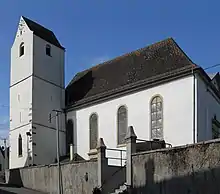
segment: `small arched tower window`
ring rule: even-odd
[[[98,118],[97,114],[93,113],[90,117],[89,120],[90,136],[90,150],[95,149],[96,149],[98,137]]]
[[[24,55],[24,43],[23,41],[20,45],[19,51],[19,55],[20,57]]]
[[[21,157],[22,155],[22,139],[21,134],[19,134],[18,141],[18,156]]]
[[[51,46],[47,44],[46,47],[46,55],[51,56]]]
[[[157,139],[162,140],[163,138],[163,102],[161,97],[159,96],[155,96],[151,101],[150,108],[151,106],[151,139]]]
[[[124,144],[125,142],[125,138],[127,130],[128,124],[127,110],[125,106],[120,106],[122,107],[119,107],[117,114],[117,123],[118,133],[117,137],[118,136],[117,140],[118,145]]]

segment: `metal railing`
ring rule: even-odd
[[[119,152],[120,153],[120,157],[116,157],[106,156],[107,159],[114,160],[120,160],[120,166],[123,166],[123,161],[126,161],[126,158],[123,158],[123,152],[126,153],[126,150],[118,149],[106,148],[106,151],[110,151]]]
[[[136,141],[142,142],[147,142],[147,140],[140,139],[136,139]],[[139,142],[137,142],[137,143],[138,143]]]
[[[165,147],[168,148],[172,148],[172,144],[165,142]],[[148,141],[146,140],[140,139],[136,139],[137,143],[146,142]],[[161,142],[159,141],[154,141],[154,140],[151,142]],[[152,145],[151,144],[151,146],[152,146]]]

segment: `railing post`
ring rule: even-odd
[[[108,162],[106,156],[106,147],[104,143],[103,138],[101,138],[98,140],[97,147],[97,152],[98,168],[98,186],[101,187],[103,186],[103,181],[104,181],[106,177],[105,176],[105,170],[108,164]],[[102,188],[103,194],[104,192],[104,188]]]
[[[126,183],[128,187],[128,190],[131,190],[133,185],[133,181],[132,166],[132,154],[136,152],[136,141],[137,137],[132,126],[129,126],[128,129],[125,139],[126,141],[126,172]]]

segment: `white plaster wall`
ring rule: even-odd
[[[36,127],[35,132],[36,130],[36,134],[33,135],[34,143],[36,143],[36,145],[33,145],[33,154],[37,155],[34,158],[34,164],[50,164],[55,162],[56,154],[57,154],[56,149],[57,149],[56,144],[57,144],[56,137],[56,130],[51,128],[44,127],[36,124],[33,124],[34,127]],[[66,154],[65,153],[65,134],[64,132],[60,132],[59,143],[60,141],[60,155]]]
[[[27,143],[27,137],[26,132],[30,130],[32,128],[31,123],[27,125],[19,128],[20,129],[10,131],[9,135],[10,143],[9,161],[9,167],[10,169],[15,168],[17,168],[25,166],[28,164],[27,160],[28,160],[28,153],[27,148],[29,146],[29,150],[30,148],[32,151],[31,144],[32,143],[28,143],[29,145],[27,147]],[[22,140],[22,157],[19,157],[18,152],[18,140],[19,134],[21,134]],[[30,156],[32,156],[32,154],[29,155]]]
[[[204,82],[201,78],[197,77],[197,82],[198,88],[197,92],[198,96],[198,119],[197,123],[198,127],[197,135],[198,141],[203,141],[207,140],[212,139],[212,118],[213,118],[215,114],[217,118],[220,122],[220,101],[218,98],[213,92]]]
[[[33,64],[34,70],[34,75],[38,76],[59,86],[64,88],[64,57],[65,51],[53,45],[38,37],[34,35],[33,43],[34,61],[33,60],[34,66]],[[46,50],[45,49],[48,43],[51,47],[51,56],[47,56],[46,54]]]
[[[29,123],[32,118],[32,79],[33,81],[32,77],[29,77],[29,78],[17,84],[10,88],[10,130],[14,130],[14,129],[26,124]]]
[[[52,140],[56,139],[55,126],[55,118],[52,119],[52,123],[48,122],[50,112],[54,109],[59,109],[64,108],[65,104],[64,77],[64,50],[50,44],[52,56],[46,56],[46,46],[47,42],[36,36],[25,25],[25,27],[22,33],[17,32],[15,40],[11,50],[11,86],[15,85],[10,88],[10,147],[10,168],[22,167],[26,164],[27,156],[27,149],[24,153],[22,157],[18,157],[18,138],[20,133],[24,138],[23,147],[27,148],[26,137],[26,131],[33,131],[37,134],[33,134],[33,141],[35,144],[32,151],[32,143],[30,142],[31,155],[34,151],[34,159],[37,163],[35,164],[47,164],[54,161],[56,150],[56,142]],[[61,156],[65,151],[65,136],[64,132],[60,132],[61,146]],[[59,128],[61,131],[65,131],[65,118],[63,114],[59,123],[60,124]],[[24,41],[25,51],[23,56],[19,57],[19,46]],[[34,124],[35,129],[32,129],[32,124]],[[20,120],[20,114],[22,115]]]
[[[35,77],[33,79],[33,122],[35,123],[39,123],[46,126],[55,128],[55,123],[56,125],[55,118],[55,113],[51,110],[56,109],[60,110],[63,105],[64,100],[63,97],[64,90],[62,90],[58,87],[51,84]],[[52,118],[50,124],[49,118],[49,114],[52,113]]]
[[[11,68],[10,85],[12,85],[31,75],[32,75],[33,69],[33,32],[27,30],[23,35],[16,37],[16,38],[13,45],[11,49]],[[24,55],[20,57],[19,54],[19,49],[20,45],[23,41],[24,43]]]
[[[60,110],[65,107],[65,99],[64,80],[64,51],[61,49],[46,42],[46,41],[34,35],[34,72],[33,85],[33,123],[36,127],[36,134],[34,137],[34,141],[36,142],[36,146],[34,146],[34,152],[36,155],[34,161],[35,164],[48,164],[53,162],[56,157],[56,122],[55,113],[51,111],[55,109]],[[61,155],[65,154],[65,119],[64,114],[59,116],[59,130],[61,130],[60,135],[60,153]],[[51,56],[47,56],[45,48],[48,43],[51,46]],[[50,124],[49,120],[49,114],[52,113],[52,119]]]
[[[32,110],[31,111],[32,103],[32,77],[31,77],[33,70],[33,33],[25,26],[24,30],[22,35],[17,35],[11,49],[11,63],[10,86],[11,84],[10,91],[10,130],[9,137],[10,147],[9,164],[9,168],[21,167],[25,165],[27,160],[27,139],[26,132],[31,130],[31,124],[32,114],[31,116]],[[22,157],[18,157],[18,139],[20,133],[23,139],[23,153]],[[19,47],[22,42],[24,42],[24,55],[20,57],[19,54]],[[31,143],[29,143],[30,153],[32,150]]]
[[[193,78],[192,76],[181,79],[135,93],[115,99],[85,108],[67,113],[67,118],[72,118],[76,124],[77,138],[76,146],[78,154],[85,158],[88,158],[89,146],[89,118],[92,113],[96,112],[98,115],[98,125],[99,129],[98,136],[103,137],[107,147],[112,148],[117,148],[117,109],[122,105],[126,105],[128,110],[128,125],[132,125],[138,138],[148,140],[150,139],[150,102],[153,96],[160,94],[163,98],[163,111],[164,121],[163,125],[164,131],[164,138],[166,142],[170,143],[174,146],[192,143],[193,141],[193,129],[192,125],[193,121],[193,101],[192,97],[193,87]]]
[[[36,135],[34,135],[34,140],[36,144],[34,147],[34,152],[36,155],[34,161],[35,164],[48,164],[53,162],[56,157],[56,120],[55,113],[51,110],[56,109],[61,110],[61,106],[64,101],[61,95],[61,90],[60,88],[42,80],[34,77],[33,86],[33,118],[32,122],[35,127]],[[63,113],[59,117],[59,125],[60,135],[60,151],[61,155],[65,154],[65,118]],[[50,112],[52,118],[50,124],[49,116]],[[61,99],[63,100],[61,104]]]

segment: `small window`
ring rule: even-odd
[[[118,135],[118,139],[117,137],[118,141],[118,145],[121,145],[125,143],[125,138],[128,126],[127,115],[127,110],[125,106],[120,106],[122,107],[119,107],[117,114],[117,121]]]
[[[18,156],[21,157],[22,155],[22,138],[20,134],[19,133],[18,144]]]
[[[95,149],[96,149],[98,137],[98,118],[97,114],[92,114],[90,117],[89,121],[90,131],[90,150]]]
[[[19,51],[19,55],[20,57],[24,55],[24,43],[21,43],[20,46]]]
[[[51,56],[51,46],[50,45],[46,45],[46,55]]]
[[[158,139],[162,140],[163,138],[163,102],[161,97],[159,96],[155,96],[151,101],[150,108],[151,106],[151,139]]]

